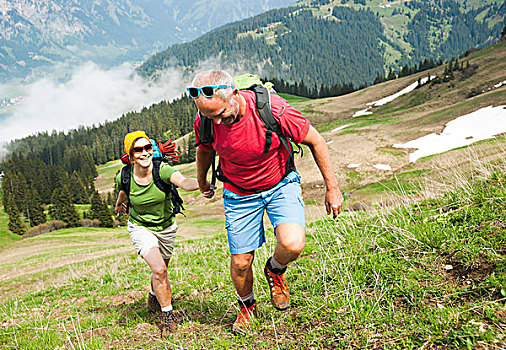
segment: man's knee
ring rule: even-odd
[[[296,255],[300,255],[303,250],[305,246],[305,237],[303,236],[301,237],[296,237],[284,240],[279,242],[285,251],[290,254]]]
[[[240,273],[243,273],[247,271],[251,268],[253,262],[253,258],[254,258],[253,254],[248,253],[246,254],[232,254],[231,257],[231,267],[235,270]]]
[[[280,224],[276,229],[276,235],[278,243],[283,250],[287,253],[294,255],[299,255],[305,247],[305,232],[304,227],[300,226],[300,225],[288,223],[289,224]]]
[[[155,279],[159,280],[163,280],[167,278],[167,268],[164,264],[162,265],[157,265],[152,267],[152,272]]]

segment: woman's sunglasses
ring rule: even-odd
[[[187,90],[189,94],[190,97],[195,99],[199,97],[199,93],[202,93],[205,97],[210,98],[214,96],[216,88],[217,89],[222,89],[230,87],[234,90],[234,85],[226,85],[222,84],[224,85],[211,85],[200,87],[188,87]]]
[[[149,151],[151,151],[153,147],[151,143],[150,143],[143,146],[133,147],[132,150],[133,153],[140,153],[144,150],[148,152]]]

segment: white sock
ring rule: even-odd
[[[254,292],[252,291],[251,293],[244,297],[242,297],[238,296],[238,298],[241,302],[245,303],[249,301],[252,301],[254,298]]]
[[[280,264],[275,258],[273,253],[273,256],[271,257],[270,264],[273,269],[277,270],[281,270],[285,268],[287,266]]]
[[[168,312],[173,310],[173,308],[171,304],[170,305],[162,308],[161,309],[162,312]]]

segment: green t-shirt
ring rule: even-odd
[[[130,216],[129,221],[141,225],[145,222],[161,225],[155,226],[148,226],[149,229],[155,231],[161,231],[174,223],[175,219],[173,216],[170,220],[166,220],[172,215],[173,205],[170,197],[166,198],[166,194],[157,187],[153,180],[147,185],[140,185],[135,182],[133,175],[133,166],[131,172],[130,192],[129,197],[131,205],[130,210]],[[165,183],[170,184],[170,178],[177,170],[166,163],[160,164],[160,177]],[[116,187],[119,192],[121,189],[121,171],[116,175]]]

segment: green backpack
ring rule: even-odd
[[[263,83],[258,76],[250,74],[245,74],[240,76],[234,77],[235,87],[240,90],[249,90],[255,92],[256,98],[256,108],[261,119],[267,129],[266,136],[266,140],[263,153],[267,153],[270,149],[272,142],[271,138],[273,131],[277,134],[282,144],[289,151],[289,156],[286,164],[284,178],[291,172],[295,170],[294,158],[294,154],[300,152],[302,157],[302,148],[297,144],[298,151],[294,151],[290,138],[284,135],[280,125],[277,120],[273,117],[270,105],[270,95],[276,93],[273,89],[274,85],[270,82]],[[253,188],[245,189],[229,180],[223,173],[219,164],[215,168],[215,160],[216,152],[213,148],[212,165],[212,172],[211,189],[216,190],[216,179],[230,184],[245,193],[250,192],[258,193],[268,190],[274,186],[267,188]],[[195,146],[205,143],[211,145],[214,141],[213,134],[214,126],[212,120],[198,113],[201,120],[199,132],[199,139]],[[284,110],[279,114],[283,115]]]

